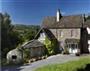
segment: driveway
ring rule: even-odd
[[[36,68],[44,66],[49,64],[53,64],[60,63],[58,64],[63,63],[64,63],[68,61],[75,60],[77,60],[81,57],[78,57],[72,54],[70,55],[65,55],[57,54],[59,55],[54,55],[49,57],[46,59],[37,61],[30,64],[25,65],[21,66],[16,66],[8,67],[4,67],[3,66],[2,71],[34,71]]]

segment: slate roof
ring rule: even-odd
[[[59,22],[56,21],[56,17],[48,17],[44,18],[43,22],[41,26],[45,28],[78,28],[82,27],[83,20],[83,16],[81,15],[75,15],[73,16],[62,16]]]
[[[28,43],[21,47],[24,48],[31,48],[34,47],[32,48],[37,47],[43,47],[45,45],[39,41],[34,39],[34,40],[29,41]]]

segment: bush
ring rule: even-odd
[[[23,55],[24,63],[28,63],[28,62],[30,59],[30,49],[24,49],[23,51]]]
[[[0,62],[1,66],[3,66],[7,65],[6,59],[4,57],[3,60],[2,58]]]
[[[55,39],[49,40],[46,36],[44,43],[45,44],[48,51],[47,53],[48,55],[52,55],[58,53],[58,49],[59,50],[57,45],[57,41]]]

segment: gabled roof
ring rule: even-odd
[[[59,22],[56,21],[56,17],[48,17],[44,18],[43,22],[41,26],[45,28],[77,28],[82,27],[83,20],[83,16],[81,15],[74,15],[72,16],[62,16]]]
[[[45,45],[39,41],[34,39],[34,40],[29,41],[28,43],[21,47],[24,48],[31,48],[34,47],[32,48],[37,47],[41,47]]]
[[[50,39],[57,39],[55,37],[49,29],[45,28],[41,28],[37,35],[35,37],[36,40],[40,35],[40,33],[44,32],[45,34],[48,38],[48,39],[52,40]]]

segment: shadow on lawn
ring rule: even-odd
[[[87,64],[85,68],[83,69],[79,69],[76,71],[90,71],[90,64]]]
[[[1,71],[19,71],[25,68],[21,67],[23,66],[27,66],[31,64],[25,64],[27,65],[22,65],[10,66],[1,67]]]

